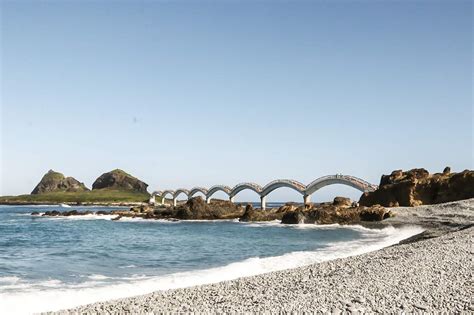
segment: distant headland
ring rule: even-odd
[[[148,184],[142,181],[120,169],[116,169],[99,176],[94,182],[91,189],[87,188],[85,184],[72,177],[67,177],[62,173],[51,170],[47,172],[29,195],[9,196],[0,197],[0,204],[58,204],[60,203],[78,205],[131,205],[148,201],[150,195],[147,190]]]

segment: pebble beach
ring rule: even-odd
[[[158,292],[116,300],[96,303],[54,313],[55,314],[115,314],[132,313],[195,312],[200,313],[285,312],[364,313],[435,312],[474,313],[474,227],[472,227],[474,210],[474,198],[453,203],[429,206],[410,208],[393,208],[396,216],[384,224],[418,224],[426,227],[429,232],[435,231],[439,234],[435,237],[393,246],[365,254],[324,262],[303,267],[212,284]]]

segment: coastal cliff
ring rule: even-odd
[[[365,206],[381,205],[386,207],[413,206],[436,204],[472,198],[474,197],[474,171],[468,170],[458,173],[451,173],[450,167],[446,167],[442,173],[429,174],[428,171],[422,168],[409,170],[405,172],[401,170],[395,170],[389,175],[382,175],[378,189],[372,192],[367,192],[362,195],[358,204]]]

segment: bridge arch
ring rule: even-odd
[[[238,184],[232,188],[232,190],[230,193],[230,197],[234,197],[240,192],[247,189],[251,190],[255,192],[260,196],[262,191],[262,187],[259,185],[255,183],[248,182],[246,183],[242,183]]]
[[[174,195],[174,191],[172,190],[164,190],[161,194],[161,196],[164,200],[165,198],[168,194],[170,194],[172,198]]]
[[[149,201],[154,203],[154,196],[161,196],[162,205],[167,195],[171,194],[173,200],[173,204],[176,205],[176,201],[178,196],[183,193],[189,198],[193,197],[196,193],[200,192],[205,195],[208,203],[209,203],[213,194],[221,190],[228,195],[232,203],[236,195],[243,190],[251,190],[255,192],[260,196],[262,209],[265,209],[266,196],[278,188],[285,187],[292,189],[303,195],[304,204],[310,203],[310,196],[318,190],[326,186],[336,184],[340,184],[352,187],[363,192],[375,191],[379,187],[357,177],[348,175],[337,174],[335,175],[324,176],[315,180],[306,186],[300,182],[289,179],[281,179],[273,181],[262,187],[255,183],[248,182],[238,184],[232,188],[224,185],[215,185],[208,189],[201,187],[195,187],[190,190],[183,189],[158,191],[154,191]]]
[[[162,196],[162,193],[164,192],[160,191],[153,191],[151,195],[152,197],[157,196]]]
[[[173,206],[176,206],[177,204],[177,197],[181,194],[185,194],[187,199],[188,199],[189,193],[189,191],[185,189],[181,188],[180,188],[176,190],[173,195]]]
[[[161,192],[161,204],[163,205],[165,204],[165,200],[167,195],[171,195],[171,199],[174,199],[174,193],[176,193],[172,190],[165,190]]]
[[[214,185],[216,186],[212,186],[208,191],[206,195],[206,200],[209,204],[212,198],[212,195],[219,191],[221,191],[225,193],[230,197],[231,189],[230,187],[223,185]]]
[[[271,182],[264,186],[261,192],[261,196],[266,196],[276,189],[286,187],[294,190],[300,193],[300,194],[304,194],[305,192],[306,186],[298,181],[285,179],[278,179],[280,180],[275,180]]]
[[[176,198],[181,194],[185,194],[187,198],[189,195],[189,191],[185,189],[181,188],[180,188],[178,189],[174,192],[173,197]]]
[[[201,193],[205,196],[207,196],[208,190],[206,188],[202,187],[194,187],[189,191],[188,198],[191,198],[196,194],[200,192]]]
[[[156,201],[156,198],[154,197],[158,196],[161,197],[162,193],[161,191],[153,191],[151,195],[150,194],[149,203],[153,205],[154,205]]]
[[[373,191],[378,187],[375,185],[373,185],[357,177],[339,174],[335,175],[324,176],[315,180],[308,185],[307,186],[305,191],[306,195],[310,195],[322,188],[329,185],[338,184],[346,185],[357,189],[362,192]]]

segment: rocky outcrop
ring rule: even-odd
[[[134,212],[135,213],[143,213],[154,212],[154,207],[148,204],[144,204],[142,205],[135,206],[131,208],[130,207],[130,211]]]
[[[93,190],[101,189],[124,190],[144,193],[148,193],[147,190],[148,185],[142,181],[119,169],[116,169],[110,172],[105,173],[95,180],[92,187]]]
[[[144,204],[130,208],[130,210],[99,211],[94,214],[101,215],[112,214],[117,216],[114,220],[119,220],[123,217],[150,219],[185,220],[205,220],[234,219],[239,218],[239,221],[244,222],[269,221],[278,220],[285,224],[356,224],[365,221],[380,221],[391,216],[391,212],[383,207],[377,205],[372,207],[356,206],[352,206],[350,199],[338,197],[331,203],[303,205],[299,206],[295,204],[287,204],[281,207],[267,210],[255,209],[249,204],[244,208],[240,205],[235,205],[229,201],[213,200],[209,205],[200,197],[190,198],[185,204],[174,207],[164,207],[156,208],[147,204]],[[91,211],[79,211],[73,210],[62,212],[55,210],[45,212],[42,216],[73,216],[91,214]],[[39,213],[33,211],[32,215],[38,215]]]
[[[286,210],[287,209],[281,209],[284,207],[266,210],[254,209],[252,205],[248,204],[245,209],[244,213],[239,219],[240,222],[251,222],[266,221],[281,220]]]
[[[333,203],[327,203],[316,205],[312,205],[308,207],[301,206],[294,210],[285,212],[282,218],[282,223],[287,224],[299,224],[303,223],[310,224],[354,224],[366,221],[380,221],[391,216],[391,212],[388,210],[380,206],[367,207],[363,206],[353,206],[351,200],[347,198],[336,197]]]
[[[190,199],[184,204],[179,205],[175,207],[165,207],[153,208],[147,205],[132,208],[130,213],[119,212],[119,214],[126,216],[138,216],[150,219],[169,219],[192,220],[204,220],[227,219],[235,219],[241,217],[245,212],[242,206],[233,204],[229,201],[213,200],[208,205],[200,196]]]
[[[365,206],[381,205],[387,207],[428,205],[467,199],[474,197],[474,171],[468,170],[458,173],[451,173],[450,167],[446,167],[442,173],[429,174],[428,170],[422,169],[413,169],[409,171],[395,170],[389,175],[382,175],[380,182],[379,188],[373,192],[364,193],[359,200],[359,204]]]
[[[350,207],[352,204],[352,202],[350,198],[342,197],[335,197],[333,201],[333,205],[335,206],[344,207]]]
[[[41,180],[30,194],[41,194],[53,192],[73,192],[88,191],[89,189],[82,183],[78,181],[72,177],[66,177],[61,173],[50,170],[42,177]]]
[[[285,224],[301,224],[305,223],[305,219],[306,217],[302,209],[299,209],[295,211],[291,211],[284,213],[284,214],[282,218],[282,223]]]
[[[176,212],[175,218],[180,219],[186,220],[193,219],[197,220],[220,219],[233,219],[238,218],[243,215],[244,211],[243,207],[234,204],[228,201],[215,200],[209,204],[199,196],[194,198],[189,199],[186,203],[175,208]]]
[[[41,216],[80,216],[94,214],[94,212],[90,211],[76,211],[78,210],[62,211],[53,210],[51,211],[47,211]],[[34,212],[30,214],[33,215],[37,215],[40,213]],[[95,213],[98,214],[100,213]],[[101,213],[104,214],[106,213]]]

